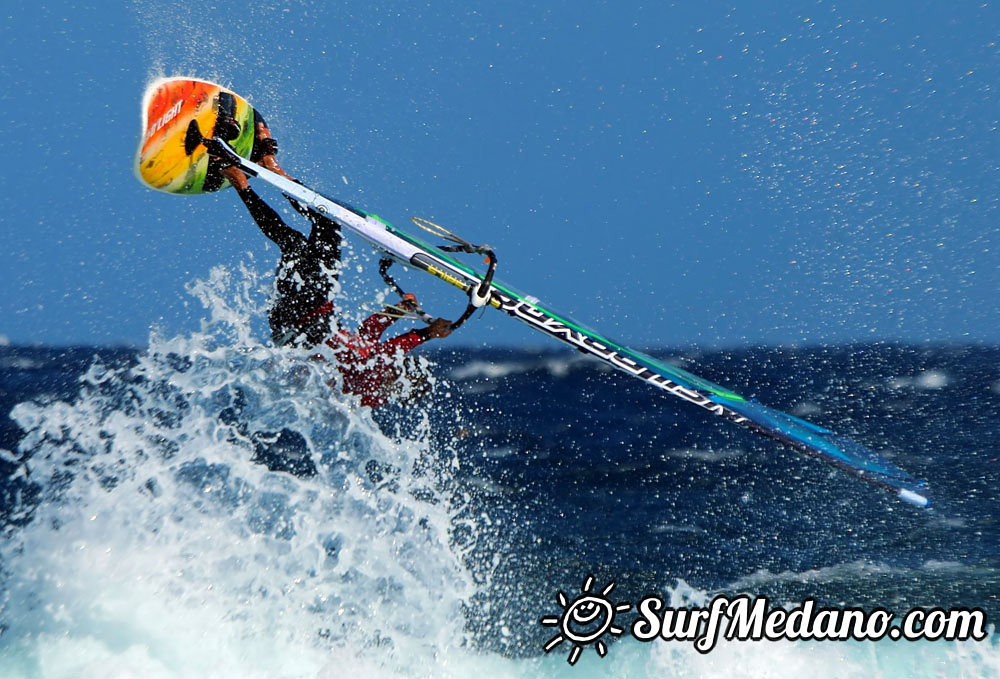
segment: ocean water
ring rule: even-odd
[[[1000,510],[1000,356],[996,320],[998,8],[992,3],[893,2],[779,3],[380,2],[174,3],[128,0],[116,3],[8,3],[3,117],[12,158],[3,193],[7,292],[0,301],[0,552],[0,678],[654,677],[1000,678]],[[331,387],[329,365],[266,345],[265,312],[274,256],[233,195],[173,200],[132,181],[141,94],[150,81],[165,74],[207,77],[240,91],[267,116],[287,169],[308,184],[403,224],[408,213],[424,215],[498,249],[502,275],[629,337],[708,345],[774,343],[708,352],[672,345],[642,347],[734,390],[861,440],[929,483],[933,507],[925,511],[586,360],[508,322],[468,324],[461,335],[420,350],[433,395],[371,413]],[[705,655],[690,643],[606,635],[607,655],[565,642],[545,651],[564,600],[599,589],[620,604],[655,594],[677,607],[743,593],[793,607],[807,599],[837,608],[980,608],[990,634],[984,641],[721,642]],[[342,309],[371,299],[375,267],[349,249],[351,279],[368,277]],[[133,342],[132,348],[10,345],[16,340]],[[428,309],[460,304],[453,291],[416,288]],[[926,344],[923,339],[992,338],[987,344]],[[874,337],[910,337],[911,344],[850,343]],[[614,621],[629,631],[635,608]]]
[[[449,339],[422,352],[435,389],[430,397],[371,413],[329,385],[329,365],[262,344],[259,324],[270,281],[249,271],[217,268],[189,288],[206,310],[201,330],[169,337],[154,333],[145,348],[0,347],[0,485],[2,501],[0,676],[7,677],[715,677],[1000,677],[1000,651],[994,631],[1000,588],[1000,429],[1000,347],[877,345],[764,348],[697,353],[652,349],[698,374],[867,442],[930,483],[933,508],[921,511],[812,459],[806,459],[570,352],[462,349]],[[690,642],[611,640],[604,658],[588,647],[571,666],[566,644],[543,651],[553,632],[539,621],[559,612],[558,592],[574,598],[590,575],[619,602],[656,594],[678,606],[704,603],[717,594],[747,593],[790,606],[811,597],[824,606],[882,607],[901,615],[913,606],[981,608],[991,633],[985,641],[722,642],[708,654],[698,653]]]

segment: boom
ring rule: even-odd
[[[376,216],[325,196],[310,188],[287,179],[242,157],[220,139],[204,140],[215,154],[226,154],[246,173],[270,184],[289,196],[331,218],[394,260],[428,273],[462,290],[473,297],[479,296],[482,306],[491,306],[543,333],[563,342],[657,388],[700,407],[724,419],[748,428],[809,456],[816,457],[895,494],[899,498],[917,506],[928,506],[925,483],[910,476],[895,465],[859,443],[791,415],[746,399],[727,389],[641,352],[630,349],[544,307],[537,298],[521,294],[463,264],[446,252],[403,231]]]

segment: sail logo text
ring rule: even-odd
[[[747,418],[721,404],[715,402],[696,390],[685,387],[621,354],[584,333],[571,328],[557,319],[523,301],[500,295],[502,303],[501,309],[511,315],[528,322],[535,327],[609,363],[616,368],[641,378],[653,385],[710,411],[717,415],[723,415],[737,423],[745,422]]]

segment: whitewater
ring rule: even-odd
[[[555,571],[510,537],[533,523],[540,544],[561,533],[585,537],[585,524],[525,513],[515,499],[525,488],[505,488],[478,471],[463,470],[462,457],[502,460],[523,455],[516,447],[467,442],[476,417],[449,401],[448,392],[478,383],[469,393],[487,395],[497,379],[531,373],[557,380],[588,371],[574,357],[502,361],[467,360],[451,367],[432,365],[441,404],[398,410],[379,419],[330,385],[330,367],[299,352],[275,349],[255,340],[253,326],[265,304],[270,277],[219,267],[189,289],[207,311],[201,331],[168,338],[158,336],[132,361],[96,361],[80,376],[75,399],[42,398],[17,404],[10,415],[24,433],[16,451],[5,452],[17,464],[11,480],[36,488],[19,496],[4,527],[0,675],[12,677],[280,677],[391,676],[424,677],[606,676],[749,677],[831,676],[996,677],[1000,661],[996,642],[875,642],[815,643],[723,641],[707,655],[684,643],[619,641],[602,657],[586,647],[575,665],[566,663],[567,646],[546,655],[538,612],[559,613],[549,575],[572,594],[590,571],[613,568],[607,554],[568,562],[564,552]],[[893,569],[860,561],[818,571],[748,573],[718,590],[692,587],[679,578],[677,565],[649,563],[645,581],[674,605],[703,605],[717,591],[758,591],[799,585],[811,592],[876,576],[912,578],[921,573],[958,580],[969,576],[959,563],[928,563]],[[690,520],[643,528],[639,515],[635,535],[693,545]],[[723,466],[744,454],[720,449],[716,455],[666,451],[661,460]],[[617,474],[648,475],[648,469],[618,465]],[[615,480],[606,478],[604,491],[590,484],[589,492],[614,492]],[[524,604],[526,586],[535,600]]]

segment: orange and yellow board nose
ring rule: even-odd
[[[142,182],[155,189],[176,194],[198,194],[228,186],[224,182],[216,186],[205,186],[209,168],[206,147],[200,146],[189,155],[185,151],[185,137],[190,123],[194,120],[206,135],[211,134],[217,120],[221,93],[229,94],[235,101],[235,118],[241,129],[240,135],[230,143],[240,156],[249,157],[253,142],[253,109],[245,99],[221,86],[207,81],[187,78],[169,78],[156,81],[147,88],[143,105],[143,132],[139,150],[136,157],[136,174]]]

